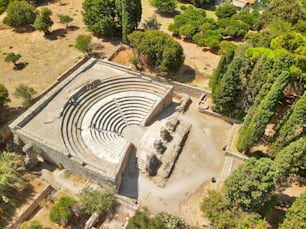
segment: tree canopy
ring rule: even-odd
[[[267,8],[264,12],[263,15],[263,19],[265,22],[269,22],[275,19],[282,19],[292,24],[296,24],[299,19],[303,19],[305,16],[305,14],[302,8],[299,0],[270,0],[269,4]]]
[[[298,228],[306,228],[306,192],[304,192],[301,196],[296,199],[286,213],[285,218],[285,219],[281,225],[280,224],[279,229]]]
[[[74,203],[76,203],[76,200],[72,198],[67,196],[64,196],[59,199],[59,202],[54,205],[53,205],[50,211],[49,216],[50,221],[57,224],[66,225],[71,218],[72,217],[72,213],[71,208]]]
[[[184,60],[184,56],[183,49],[179,43],[173,40],[174,39],[165,33],[158,31],[151,30],[143,32],[136,31],[129,35],[128,38],[132,46],[135,47],[138,56],[146,56],[151,64],[159,68],[160,71],[165,72],[176,70],[183,64]]]
[[[164,13],[172,13],[174,12],[176,7],[176,2],[177,4],[176,0],[151,0],[152,5],[156,7],[157,8],[159,12]]]
[[[123,42],[127,42],[127,35],[133,32],[137,27],[141,19],[142,12],[141,1],[139,0],[134,0],[130,1],[124,0],[85,0],[83,3],[83,19],[89,30],[100,36],[105,36],[111,38],[118,36],[121,34]]]
[[[24,0],[20,0],[22,1],[10,1],[10,2],[7,8],[7,15],[4,19],[4,23],[10,26],[17,28],[25,27],[25,26],[33,24],[35,20],[36,16],[36,12],[35,7],[26,1]]]
[[[92,52],[91,46],[91,42],[92,38],[91,35],[78,35],[78,38],[77,36],[76,41],[75,48],[84,53],[90,54],[91,50]]]
[[[216,8],[216,12],[215,10],[216,16],[218,16],[220,18],[228,18],[232,16],[237,13],[237,8],[232,4],[225,4],[224,6],[220,6]]]
[[[273,115],[274,115],[275,109],[280,99],[283,95],[283,89],[287,86],[290,76],[288,72],[284,71],[279,76],[273,84],[270,90],[266,96],[262,100],[248,126],[243,128],[238,140],[238,144],[237,146],[239,150],[245,150],[254,145],[254,143],[258,142],[263,135],[265,131],[266,126],[270,121]],[[247,125],[246,121],[243,125]]]
[[[34,22],[34,26],[37,30],[42,31],[43,31],[46,36],[50,31],[49,30],[49,29],[53,24],[53,22],[51,18],[52,12],[49,8],[45,7],[43,7],[40,11],[36,18]]]
[[[14,205],[14,200],[16,193],[17,192],[24,188],[25,183],[21,176],[25,168],[24,168],[21,157],[18,155],[14,153],[8,152],[1,152],[0,155],[0,178],[1,176],[0,183],[0,210],[1,214],[4,214],[6,204]]]
[[[0,84],[0,110],[10,101],[9,96],[8,90],[6,88],[3,84]]]
[[[15,89],[14,96],[18,98],[22,98],[23,100],[23,105],[26,109],[27,108],[31,106],[33,102],[33,98],[32,98],[35,93],[36,95],[36,91],[31,87],[24,84],[19,84]]]
[[[277,172],[277,176],[287,178],[291,174],[298,174],[299,170],[305,170],[306,168],[306,137],[302,137],[297,140],[292,142],[287,146],[277,153],[274,162]]]
[[[225,182],[225,202],[231,206],[235,206],[240,207],[246,211],[259,211],[270,199],[275,188],[274,179],[276,175],[276,171],[274,166],[273,161],[267,158],[259,158],[261,159],[250,158],[245,162],[238,167],[238,169],[233,172],[230,177],[227,178]]]
[[[293,106],[289,115],[286,120],[282,123],[281,124],[279,129],[278,129],[271,147],[272,154],[277,154],[280,150],[291,142],[303,135],[305,134],[306,129],[305,125],[306,109],[306,92],[304,92],[304,93]]]
[[[185,229],[189,228],[189,225],[182,219],[174,215],[170,214],[166,212],[161,212],[159,213],[155,216],[150,218],[147,212],[145,211],[137,210],[134,216],[130,219],[126,228],[129,229]]]
[[[229,228],[228,229],[246,228],[265,229],[266,227],[264,220],[262,220],[260,215],[256,213],[251,213],[245,212],[235,206],[227,206],[224,199],[224,195],[222,192],[218,192],[214,190],[209,190],[207,195],[202,201],[200,206],[201,210],[204,214],[211,222],[214,228],[219,229]]]
[[[106,212],[110,211],[111,208],[114,200],[113,193],[107,190],[100,190],[86,189],[81,192],[81,193],[80,197],[81,205],[84,210],[86,214],[91,214],[95,212],[99,214],[102,214]]]

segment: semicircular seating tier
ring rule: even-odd
[[[102,159],[115,164],[121,160],[130,144],[127,140],[122,137],[122,132],[125,127],[129,125],[144,125],[149,117],[152,111],[157,108],[165,94],[169,88],[163,86],[141,78],[133,77],[113,77],[105,79],[93,81],[90,85],[94,85],[94,87],[88,89],[88,85],[84,85],[74,93],[66,104],[61,112],[62,119],[61,128],[62,139],[71,157],[76,157],[87,163],[88,161],[94,167],[100,166],[96,163],[97,158]]]

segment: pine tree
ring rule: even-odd
[[[290,174],[296,174],[301,168],[302,170],[305,165],[306,159],[306,137],[302,137],[297,140],[291,143],[276,154],[276,157],[274,161],[278,176],[279,177],[287,178]]]
[[[226,180],[224,184],[225,186],[225,200],[228,206],[235,207],[233,206],[240,207],[246,211],[256,211],[261,210],[264,205],[269,201],[275,188],[274,179],[276,175],[276,171],[272,160],[267,158],[261,158],[258,160],[252,157],[238,167]]]

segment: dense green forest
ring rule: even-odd
[[[306,78],[306,61],[305,52],[306,48],[305,31],[305,9],[299,0],[284,1],[280,0],[271,0],[262,14],[256,14],[256,8],[249,14],[247,10],[239,13],[230,10],[224,11],[219,10],[219,14],[234,18],[250,22],[248,27],[254,30],[244,35],[246,42],[235,50],[230,49],[225,50],[218,67],[212,77],[211,84],[213,92],[214,110],[229,116],[245,120],[240,130],[240,135],[237,146],[240,151],[245,151],[261,141],[265,136],[265,131],[268,124],[275,124],[275,133],[272,139],[264,138],[265,142],[272,146],[268,153],[275,156],[279,150],[305,134],[305,95],[303,95]]]
[[[306,126],[306,97],[305,88],[306,74],[305,1],[293,0],[269,0],[267,5],[255,6],[251,14],[247,9],[237,13],[232,8],[215,10],[219,18],[216,24],[220,30],[220,14],[227,15],[229,21],[236,19],[249,22],[249,32],[243,34],[246,42],[237,48],[229,46],[222,50],[223,55],[211,79],[212,95],[214,103],[214,111],[243,121],[240,129],[237,147],[239,151],[247,153],[252,156],[244,163],[226,180],[224,189],[220,192],[212,192],[203,200],[202,211],[212,222],[215,228],[245,228],[240,222],[241,217],[248,219],[246,223],[251,222],[258,228],[266,228],[265,223],[260,221],[277,202],[277,192],[288,186],[288,176],[297,175],[305,177],[306,161],[306,140],[305,136]],[[284,222],[279,224],[279,228],[305,228],[305,209],[300,208],[305,201],[305,192],[292,206],[286,214]],[[259,159],[252,157],[253,148],[258,145],[264,145],[266,150],[260,154],[265,156]],[[267,127],[272,124],[272,134],[267,132]],[[223,35],[229,35],[236,39],[237,35],[223,33]],[[260,9],[261,13],[257,14],[256,10]],[[206,207],[216,205],[216,208]],[[256,14],[256,19],[252,18]]]

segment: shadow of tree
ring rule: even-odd
[[[19,71],[24,69],[29,63],[25,62],[19,62],[21,63],[17,63],[14,67],[13,70],[14,70],[18,71],[19,69]]]
[[[196,73],[196,72],[193,68],[189,66],[184,64],[185,65],[182,65],[178,71],[173,74],[172,78],[173,78],[177,81],[182,83],[186,83],[191,82],[195,79]]]
[[[58,38],[62,38],[66,37],[67,32],[66,30],[61,28],[62,29],[57,29],[51,32],[45,36],[47,39],[52,40],[57,40]]]
[[[180,11],[176,10],[174,12],[170,13],[164,12],[160,12],[157,10],[155,10],[155,13],[160,15],[161,16],[165,18],[173,18],[178,15],[180,15]]]
[[[75,31],[79,29],[80,29],[80,27],[72,25],[68,26],[67,26],[66,30],[71,31]]]
[[[4,228],[4,226],[9,224],[13,219],[16,213],[17,208],[21,207],[26,201],[28,199],[34,196],[34,190],[32,185],[31,184],[27,184],[23,190],[19,192],[15,193],[15,195],[14,202],[10,202],[6,204],[1,208],[6,210],[4,211],[2,211],[0,215],[0,224],[1,228]]]
[[[13,31],[20,34],[25,33],[31,33],[35,31],[35,28],[33,26],[29,25],[24,27],[18,28],[14,28]]]
[[[1,109],[0,116],[0,125],[5,125],[3,124],[8,123],[13,120],[17,118],[25,109],[22,107],[13,108],[9,107],[3,107],[5,108]]]

